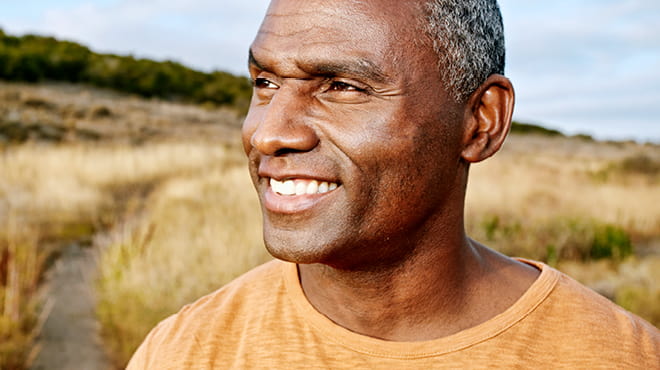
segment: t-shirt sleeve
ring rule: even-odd
[[[164,330],[164,327],[169,325],[169,323],[175,318],[172,316],[161,322],[155,327],[150,332],[133,355],[128,364],[126,369],[130,370],[149,369],[149,360],[153,354],[154,344],[159,333]]]

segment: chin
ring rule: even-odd
[[[323,223],[319,224],[305,220],[299,220],[293,219],[281,220],[277,218],[264,217],[263,237],[267,251],[274,257],[278,259],[299,264],[327,263],[344,248],[337,247],[348,243],[342,243],[344,233],[337,224],[331,225]]]
[[[275,258],[281,260],[298,264],[306,264],[323,263],[324,259],[323,256],[323,252],[317,249],[289,244],[273,243],[266,241],[265,243],[267,251]]]
[[[325,232],[319,231],[315,232],[296,230],[270,230],[264,229],[264,242],[267,250],[273,257],[281,260],[298,264],[318,264],[335,265],[338,261],[351,255],[355,247],[346,242],[330,237],[331,232]]]

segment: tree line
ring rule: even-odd
[[[146,97],[155,97],[170,100],[180,100],[201,103],[211,103],[218,105],[233,106],[245,112],[249,103],[252,87],[248,78],[221,71],[207,73],[194,70],[176,62],[170,61],[160,62],[128,56],[95,53],[88,48],[75,42],[61,41],[55,38],[34,35],[10,36],[0,29],[0,79],[11,81],[33,82],[50,81],[64,81],[74,83],[84,83],[100,87],[109,88]]]

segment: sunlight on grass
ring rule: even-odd
[[[152,195],[148,210],[110,235],[101,260],[98,313],[104,328],[106,342],[113,347],[117,363],[123,366],[149,330],[161,319],[177,311],[184,305],[220,287],[248,269],[269,259],[262,245],[260,228],[261,220],[258,204],[245,169],[241,167],[221,171],[212,171],[193,177],[177,178],[164,182]]]
[[[90,243],[95,233],[118,224],[133,203],[142,204],[144,194],[167,178],[205,173],[212,164],[220,164],[214,168],[220,172],[223,167],[237,161],[223,146],[185,143],[156,143],[148,146],[106,145],[96,146],[72,144],[64,146],[25,145],[7,148],[0,155],[0,221],[0,328],[0,368],[22,368],[35,352],[31,348],[39,329],[39,319],[45,303],[38,296],[38,288],[49,258],[57,253],[59,247],[70,241]]]
[[[47,309],[40,308],[37,294],[39,281],[45,262],[48,253],[38,247],[38,235],[12,215],[6,217],[4,225],[0,225],[0,369],[11,369],[20,368],[34,353],[31,346],[44,320],[43,314],[47,314]]]

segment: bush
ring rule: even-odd
[[[538,125],[532,124],[524,123],[513,121],[511,127],[511,132],[515,133],[526,134],[536,134],[546,136],[564,136],[560,131],[543,127]]]
[[[621,260],[633,254],[633,247],[629,236],[624,230],[619,227],[611,225],[596,225],[590,251],[590,257],[594,259],[613,258],[617,260]]]
[[[74,42],[60,41],[54,38],[31,35],[15,37],[0,33],[0,79],[12,81],[37,82],[48,80],[89,83],[96,86],[110,88],[147,97],[154,97],[166,99],[176,99],[198,103],[211,102],[217,105],[233,106],[242,113],[246,113],[252,90],[250,79],[219,71],[206,73],[193,70],[173,61],[158,62],[146,59],[137,59],[131,56],[121,56],[109,54],[96,54],[85,47]]]
[[[647,175],[656,175],[660,173],[660,161],[655,160],[644,154],[633,155],[622,160],[620,164],[620,168],[623,172],[628,173],[633,173]]]
[[[619,261],[634,254],[633,246],[629,234],[620,227],[603,223],[597,220],[585,220],[560,217],[542,220],[522,220],[514,216],[489,214],[482,217],[477,227],[468,224],[468,233],[478,240],[483,240],[487,244],[508,255],[538,260],[554,265],[563,261],[579,261],[583,262],[608,258]]]

